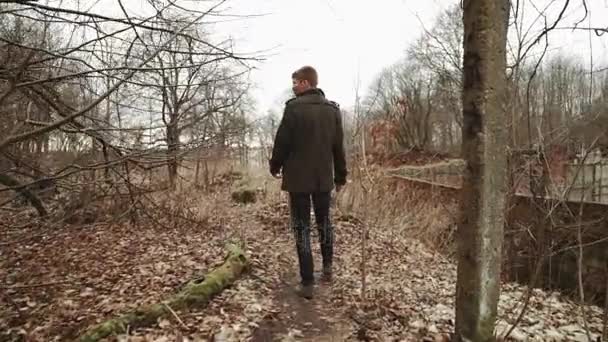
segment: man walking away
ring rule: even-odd
[[[330,217],[330,209],[331,191],[335,188],[338,193],[346,182],[347,172],[344,149],[342,119],[339,107],[335,102],[326,99],[324,92],[317,87],[318,79],[316,70],[309,66],[304,66],[292,74],[293,91],[296,96],[285,103],[284,113],[276,134],[272,156],[269,162],[271,174],[278,179],[282,172],[282,182],[281,189],[289,193],[291,224],[295,237],[300,270],[301,282],[300,295],[308,299],[313,297],[314,270],[310,239],[310,210],[312,201],[322,254],[323,270],[323,279],[331,280],[334,235]]]

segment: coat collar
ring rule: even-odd
[[[325,95],[321,88],[312,88],[308,90],[296,96],[299,97],[310,95],[319,95],[323,97],[325,97]]]

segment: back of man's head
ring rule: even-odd
[[[294,79],[300,81],[307,81],[311,87],[316,88],[318,84],[318,78],[317,71],[311,66],[304,66],[292,73],[292,79]]]

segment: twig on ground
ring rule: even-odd
[[[52,282],[36,284],[16,285],[0,285],[0,288],[5,289],[22,289],[31,288],[46,287],[50,286],[61,285],[69,283],[69,281],[59,281],[55,282]]]
[[[31,236],[19,239],[17,239],[0,243],[0,247],[5,247],[11,245],[20,243],[37,238],[38,238],[42,237],[46,235],[46,233],[40,233],[42,234],[38,234]]]
[[[167,303],[163,303],[163,304],[167,309],[174,317],[180,324],[184,329],[189,330],[189,328],[180,318],[177,314]]]

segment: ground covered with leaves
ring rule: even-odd
[[[378,225],[356,215],[334,209],[336,240],[334,281],[330,284],[318,283],[314,300],[308,302],[296,296],[294,290],[298,280],[293,237],[288,226],[288,208],[285,196],[277,191],[278,184],[265,180],[252,182],[257,188],[255,204],[234,203],[231,184],[225,184],[218,190],[204,195],[194,189],[163,197],[149,204],[150,215],[131,222],[69,226],[50,231],[38,227],[20,228],[2,235],[0,258],[0,341],[67,341],[75,339],[90,326],[143,305],[161,302],[191,280],[202,276],[223,262],[228,242],[243,242],[251,263],[250,271],[201,310],[177,311],[159,320],[150,327],[135,329],[107,340],[114,341],[392,341],[449,341],[454,327],[454,290],[456,271],[454,263],[441,254],[431,250],[409,234],[408,225]],[[587,341],[587,325],[591,339],[596,341],[603,327],[603,311],[596,307],[585,307],[585,322],[579,305],[556,294],[534,290],[525,313],[508,340],[527,341]],[[521,286],[510,284],[503,287],[497,331],[501,336],[519,316],[527,290]],[[412,209],[402,218],[404,222],[415,222],[420,214]],[[319,245],[314,243],[316,270],[320,261]],[[362,246],[364,236],[366,249],[364,256]]]

